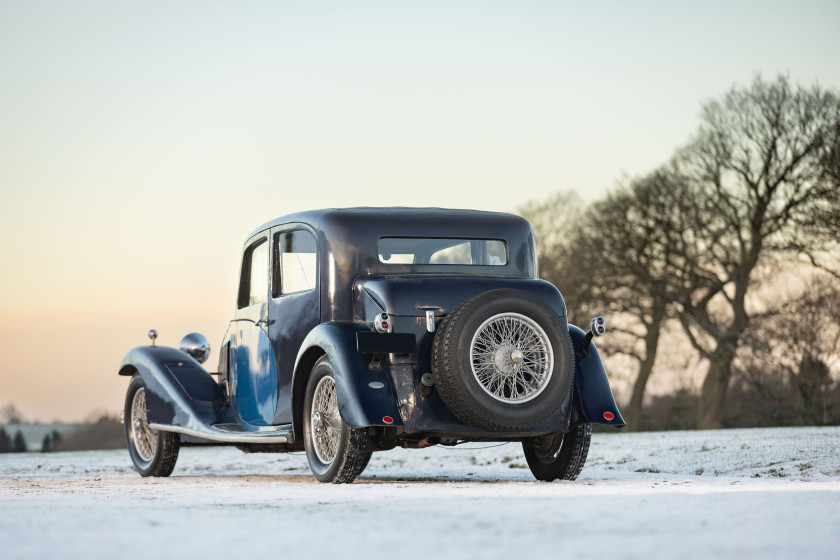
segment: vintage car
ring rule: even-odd
[[[566,304],[557,287],[538,278],[534,233],[526,219],[505,213],[429,208],[353,208],[320,210],[290,215],[261,225],[245,241],[235,312],[220,348],[218,371],[210,374],[202,365],[211,353],[206,338],[196,333],[185,336],[178,349],[155,345],[156,331],[149,332],[153,344],[134,348],[125,355],[118,374],[130,377],[124,412],[127,445],[135,468],[144,476],[167,476],[173,471],[181,444],[232,444],[247,452],[305,452],[313,474],[321,482],[350,483],[364,470],[373,452],[480,441],[521,442],[530,470],[538,480],[576,479],[586,461],[593,423],[624,426],[597,349],[591,340],[605,332],[604,319],[596,316],[587,332],[567,322]]]

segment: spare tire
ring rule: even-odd
[[[489,291],[465,301],[453,309],[442,322],[434,338],[432,365],[435,387],[441,398],[454,415],[464,423],[481,428],[500,431],[531,428],[550,417],[566,399],[572,387],[574,371],[574,353],[566,322],[542,300],[526,292],[510,289]]]

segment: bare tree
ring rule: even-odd
[[[14,404],[9,403],[0,409],[0,421],[4,422],[8,424],[20,424],[24,422],[23,416],[15,406]]]
[[[840,121],[840,99],[835,92],[813,87],[793,86],[785,76],[769,82],[757,77],[749,87],[732,89],[719,100],[709,102],[702,108],[702,123],[695,141],[677,156],[676,165],[697,190],[700,205],[706,207],[712,218],[704,229],[696,232],[703,250],[698,266],[686,273],[687,285],[702,285],[701,289],[683,295],[681,316],[685,330],[695,348],[710,362],[702,388],[702,404],[698,419],[700,428],[722,428],[726,394],[732,372],[732,364],[751,319],[748,301],[754,282],[754,271],[760,262],[791,251],[813,255],[818,240],[795,239],[800,230],[820,231],[828,225],[823,221],[836,213],[840,201],[836,178],[827,166],[837,154],[837,128]]]
[[[672,314],[674,304],[691,291],[690,278],[697,284],[700,276],[693,270],[699,254],[694,231],[703,226],[704,212],[696,203],[691,184],[671,168],[663,168],[647,176],[634,181],[591,206],[579,228],[572,247],[573,265],[589,286],[588,297],[591,305],[616,316],[610,328],[624,335],[618,344],[609,344],[613,350],[629,355],[638,363],[638,371],[626,415],[629,428],[639,428],[645,391],[653,369],[664,324]]]
[[[840,362],[840,286],[828,274],[812,278],[799,295],[782,301],[770,312],[754,317],[743,347],[739,353],[737,373],[748,386],[754,389],[763,400],[762,407],[770,414],[777,416],[784,412],[783,422],[797,424],[828,424],[834,419],[837,397],[831,390],[832,381],[830,370]]]
[[[581,294],[581,286],[575,270],[572,266],[569,253],[572,240],[584,210],[584,204],[578,195],[571,191],[557,191],[544,200],[530,201],[518,209],[517,213],[530,221],[535,235],[540,277],[550,282],[559,288],[567,302],[575,302],[570,307],[570,312],[577,312],[584,298]]]

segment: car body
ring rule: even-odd
[[[257,227],[244,244],[236,309],[220,348],[217,372],[208,373],[201,364],[210,350],[201,335],[189,335],[178,349],[150,345],[136,348],[125,354],[119,373],[137,378],[126,401],[126,434],[135,465],[143,474],[166,475],[175,462],[158,459],[164,448],[199,442],[229,443],[248,451],[307,451],[315,476],[324,481],[349,482],[360,473],[373,451],[473,441],[522,441],[527,455],[551,471],[537,479],[574,478],[582,467],[593,423],[623,426],[601,359],[591,339],[603,333],[603,319],[596,318],[589,332],[568,324],[565,301],[556,287],[538,277],[534,234],[526,219],[506,213],[431,208],[354,208],[318,210],[285,216]],[[572,441],[585,448],[552,471],[553,460],[570,451]]]

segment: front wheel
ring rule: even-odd
[[[340,416],[333,367],[325,355],[315,363],[307,385],[304,403],[304,444],[309,464],[314,475],[319,482],[351,483],[362,471],[370,459],[372,453],[365,451],[368,437],[365,429],[346,426]]]
[[[145,385],[139,375],[135,375],[130,382],[127,392],[124,413],[124,424],[127,447],[135,468],[142,476],[167,477],[173,472],[178,456],[180,445],[180,439],[179,434],[154,430],[149,427],[147,418]]]
[[[526,460],[533,475],[537,480],[548,481],[559,480],[575,480],[581,472],[587,457],[590,444],[592,431],[591,424],[586,423],[578,426],[565,434],[559,433],[530,439],[523,442],[523,449]]]

